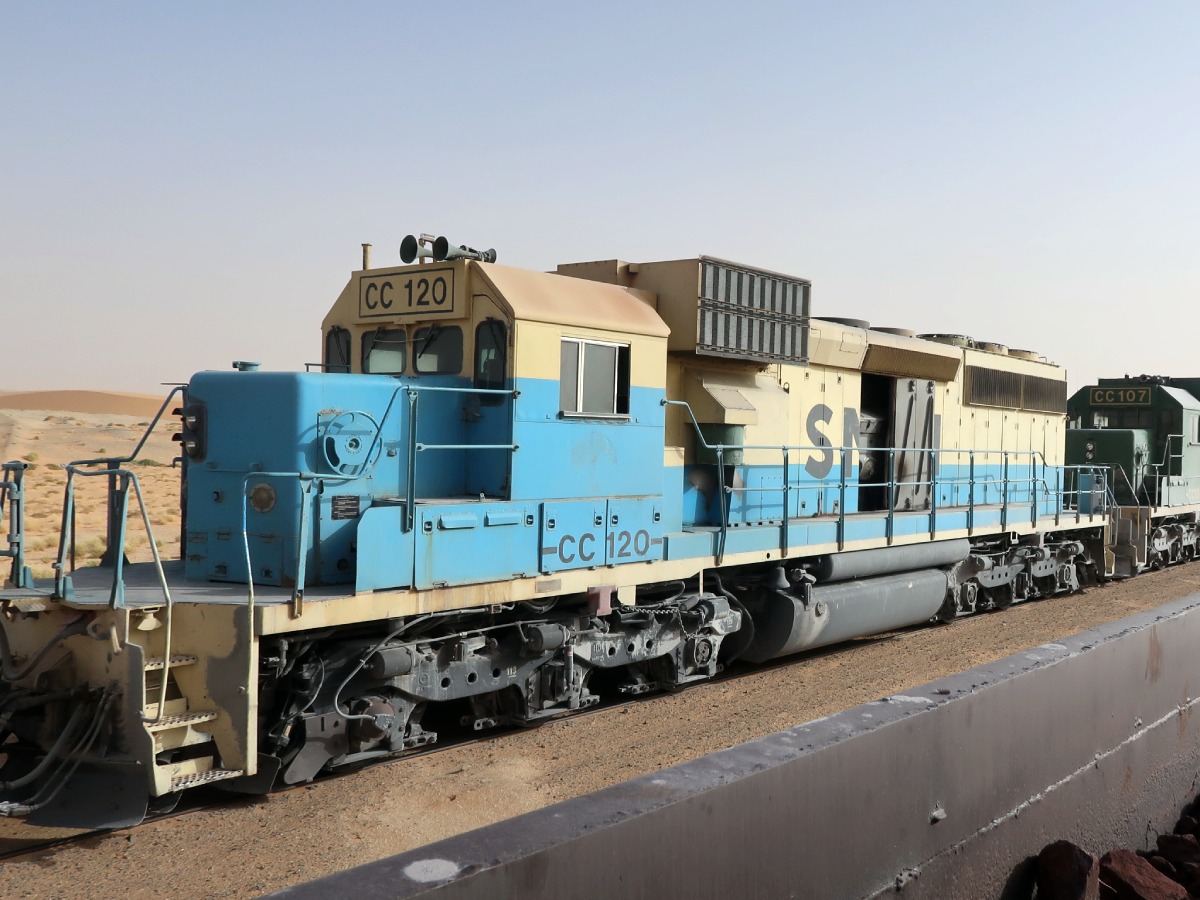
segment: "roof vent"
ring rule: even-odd
[[[878,332],[904,337],[916,337],[916,332],[910,329],[895,327],[873,327],[871,330]]]
[[[1036,351],[1020,349],[1014,349],[1010,348],[1008,352],[1009,356],[1021,359],[1033,361],[1043,361],[1042,356]]]
[[[953,334],[944,334],[929,333],[917,335],[919,338],[935,342],[963,348],[969,348],[975,346],[975,341],[968,336]]]
[[[1005,356],[1009,355],[1009,348],[1005,345],[993,342],[979,341],[975,343],[975,348],[982,351]]]

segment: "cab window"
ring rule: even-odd
[[[350,333],[347,329],[337,326],[332,326],[327,334],[325,350],[324,371],[334,373],[350,373]]]
[[[437,324],[417,329],[412,340],[414,368],[417,373],[428,374],[454,374],[462,371],[463,353],[463,335],[460,327]]]
[[[595,416],[625,416],[629,415],[630,351],[629,345],[564,337],[561,342],[560,354],[560,409],[564,415]]]
[[[362,339],[362,371],[367,374],[401,375],[405,371],[407,352],[406,334],[404,329],[388,328],[379,328],[364,333]]]
[[[474,387],[483,390],[499,390],[504,388],[505,383],[507,348],[507,330],[503,321],[489,318],[478,325],[475,334],[474,379]],[[504,401],[502,395],[480,395],[479,400],[482,405],[498,405]]]

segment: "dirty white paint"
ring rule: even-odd
[[[403,872],[406,877],[413,881],[420,883],[428,883],[448,879],[458,874],[460,867],[457,863],[446,859],[435,858],[415,861],[406,866]]]

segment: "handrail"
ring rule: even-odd
[[[149,437],[160,420],[172,398],[177,394],[186,392],[186,385],[175,385],[165,398],[158,411],[152,419],[132,453],[124,457],[109,457],[71,461],[66,466],[93,466],[103,464],[122,464],[131,462],[137,458]]]
[[[309,472],[256,471],[245,474],[242,479],[241,532],[247,571],[248,596],[247,603],[252,622],[255,605],[254,576],[248,534],[249,481],[265,478],[297,478],[302,491],[297,541],[296,577],[292,597],[293,606],[298,608],[303,600],[307,558],[308,499],[314,485],[330,481],[346,483],[362,477],[362,473],[350,476],[330,475],[319,475]]]
[[[1112,487],[1105,467],[1050,465],[1041,450],[905,448],[866,448],[847,446],[834,447],[831,443],[817,445],[741,444],[709,443],[687,401],[663,399],[661,405],[683,407],[691,420],[699,447],[715,454],[721,494],[782,493],[783,509],[782,524],[785,556],[787,552],[792,492],[811,491],[818,493],[818,515],[820,511],[820,498],[830,489],[838,491],[836,536],[839,548],[845,548],[847,488],[860,487],[848,479],[850,453],[857,452],[887,453],[886,480],[868,486],[887,490],[886,535],[889,545],[894,541],[897,491],[900,487],[929,488],[928,508],[931,537],[936,535],[940,488],[953,488],[956,496],[960,487],[967,486],[967,533],[974,533],[976,505],[986,505],[991,486],[998,486],[1002,530],[1007,529],[1010,508],[1027,505],[1031,524],[1037,524],[1040,504],[1054,497],[1056,523],[1060,520],[1066,496],[1081,494],[1076,483],[1076,490],[1068,491],[1063,476],[1072,469],[1099,471],[1104,496],[1111,499]],[[763,450],[781,452],[785,476],[781,487],[738,487],[725,485],[725,455],[726,451]],[[836,485],[823,478],[810,485],[791,485],[790,454],[795,450],[837,455],[840,462]],[[929,478],[901,479],[896,476],[896,454],[905,452],[929,455]],[[720,503],[717,563],[723,558],[729,524],[726,502]],[[1001,477],[976,474],[977,457],[987,462],[993,456],[1001,460]],[[965,456],[967,465],[966,476],[945,477],[940,474],[941,464],[952,458],[961,468]],[[1010,463],[1028,456],[1029,463],[1019,463],[1018,471],[1028,469],[1027,476],[1011,472]],[[976,495],[978,486],[983,485],[984,501],[977,504]],[[1052,489],[1046,473],[1053,468],[1055,485]],[[1077,520],[1083,514],[1075,501]],[[961,509],[963,505],[955,502],[950,507]],[[1088,513],[1089,518],[1098,514],[1094,509]]]
[[[105,565],[113,561],[113,544],[117,543],[117,510],[114,501],[117,490],[117,479],[115,473],[120,466],[134,461],[138,456],[176,394],[181,394],[186,398],[186,385],[175,385],[167,395],[131,453],[126,456],[85,459],[70,461],[66,467],[88,467],[104,465],[108,474],[108,498],[106,504],[106,547],[100,563]]]
[[[74,499],[75,477],[107,477],[120,482],[119,495],[121,500],[117,525],[116,546],[108,549],[115,550],[112,583],[109,602],[109,609],[125,609],[123,572],[129,490],[132,485],[149,543],[155,569],[164,600],[164,667],[168,666],[171,657],[173,602],[142,490],[136,473],[128,469],[112,468],[86,470],[68,463],[64,502],[64,516],[58,557],[55,563],[55,596],[61,599],[69,595],[69,589],[65,572],[69,540],[70,553],[73,560],[75,537],[73,519]],[[152,724],[160,721],[164,713],[166,698],[167,679],[164,673],[155,717],[140,716],[143,723]]]
[[[105,469],[83,470],[72,464],[64,466],[68,474],[65,489],[65,513],[73,512],[74,505],[74,477],[113,477],[122,481],[120,492],[122,499],[119,521],[119,540],[117,549],[122,552],[117,554],[109,605],[111,609],[124,608],[123,595],[123,569],[124,563],[125,523],[128,510],[128,488],[132,485],[136,497],[160,583],[169,605],[169,590],[140,483],[136,473],[128,469]],[[64,514],[58,555],[54,566],[56,570],[56,582],[55,595],[62,599],[68,552],[72,555],[75,536],[72,516]]]
[[[32,589],[34,585],[31,571],[25,564],[25,515],[23,485],[24,474],[29,464],[22,461],[12,461],[0,464],[0,470],[7,474],[0,483],[0,517],[2,517],[5,500],[9,505],[9,525],[7,535],[8,548],[0,551],[0,557],[12,557],[10,580],[13,587]]]
[[[1170,487],[1169,481],[1173,476],[1182,479],[1186,478],[1183,473],[1184,443],[1186,436],[1180,432],[1179,434],[1167,434],[1161,462],[1148,464],[1147,469],[1149,473],[1145,477],[1142,488],[1146,494],[1147,506],[1164,505],[1164,482],[1168,482],[1165,487]],[[1154,481],[1154,496],[1151,498],[1144,481]],[[1179,453],[1172,453],[1172,444],[1177,439],[1179,443]],[[1173,461],[1180,461],[1178,466],[1172,466]],[[1137,491],[1133,495],[1137,500]],[[1177,471],[1171,472],[1174,467]]]
[[[397,389],[407,391],[409,407],[408,451],[406,457],[406,492],[404,518],[404,532],[411,532],[415,526],[416,482],[416,453],[428,450],[448,450],[452,449],[475,450],[508,450],[511,454],[520,448],[514,443],[503,445],[451,445],[425,444],[417,442],[417,429],[419,406],[419,394],[424,393],[452,393],[480,395],[509,396],[515,400],[520,396],[520,389],[500,389],[464,388],[444,386],[423,386],[407,384]],[[514,433],[516,403],[512,403],[510,411],[510,435]]]
[[[129,489],[132,485],[138,504],[164,601],[164,668],[169,667],[172,639],[173,602],[139,479],[134,472],[121,466],[136,460],[177,393],[186,397],[186,385],[175,385],[168,393],[132,451],[124,456],[75,460],[63,466],[67,472],[59,549],[54,565],[55,573],[54,597],[61,599],[69,597],[72,591],[66,570],[68,556],[74,569],[76,534],[74,520],[75,502],[74,497],[75,477],[105,477],[108,481],[108,496],[106,504],[106,527],[105,556],[111,560],[113,567],[113,578],[110,590],[109,608],[125,609],[123,572],[125,560],[126,527],[129,503]],[[142,721],[149,724],[160,721],[164,713],[168,678],[163,674],[156,714],[152,719],[141,714]],[[128,643],[128,627],[123,642]]]
[[[245,474],[242,481],[241,530],[244,556],[247,568],[247,604],[252,617],[255,607],[254,572],[248,532],[249,481],[265,478],[297,479],[302,492],[297,541],[296,575],[292,595],[293,608],[298,610],[302,604],[306,579],[310,497],[314,488],[320,489],[326,482],[349,483],[363,476],[363,472],[353,475],[321,474],[310,472],[256,471]],[[416,443],[416,397],[419,393],[430,392],[519,396],[520,390],[462,388],[438,386],[418,386],[401,383],[392,392],[375,435],[363,458],[371,459],[382,442],[385,427],[401,392],[407,393],[410,399],[409,440],[409,455],[406,512],[406,531],[412,531],[415,483],[415,453],[419,451],[445,449],[518,449],[517,445],[445,445]]]

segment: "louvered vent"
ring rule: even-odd
[[[889,376],[926,378],[944,382],[953,381],[957,375],[961,360],[957,357],[952,357],[874,344],[869,344],[862,366],[864,372]]]
[[[700,308],[696,351],[701,354],[806,364],[808,355],[809,303],[811,286],[808,281],[747,268],[705,257],[701,259]]]
[[[1017,409],[1021,408],[1022,390],[1022,376],[1017,373],[974,366],[969,366],[967,370],[966,401],[970,404],[1012,408]]]
[[[1061,413],[1066,411],[1067,387],[1064,381],[969,365],[966,371],[966,402],[971,405],[991,406],[1051,413]]]
[[[1035,376],[1024,375],[1023,404],[1025,409],[1049,413],[1065,413],[1067,400],[1067,383],[1063,381]]]

